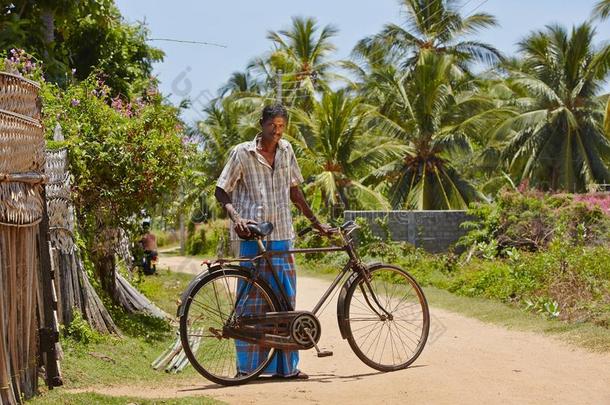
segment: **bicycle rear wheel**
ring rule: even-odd
[[[255,313],[274,312],[279,311],[279,304],[272,290],[266,283],[253,280],[248,270],[237,268],[223,268],[215,270],[192,287],[183,303],[184,306],[180,320],[180,332],[182,345],[186,355],[193,366],[199,373],[210,380],[223,385],[233,385],[242,384],[253,379],[263,372],[275,354],[275,349],[255,349],[253,355],[252,345],[226,336],[223,332],[223,327],[243,315]]]
[[[430,322],[428,306],[422,290],[415,280],[405,271],[398,267],[390,265],[378,265],[370,268],[370,285],[378,301],[389,314],[388,316],[375,302],[361,274],[349,287],[345,300],[348,331],[347,339],[353,351],[364,363],[375,369],[382,371],[394,371],[406,368],[416,360],[423,350],[428,337]]]

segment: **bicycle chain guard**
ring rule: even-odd
[[[312,348],[318,341],[321,335],[321,326],[319,321],[313,313],[306,311],[287,311],[283,312],[271,312],[261,315],[245,315],[237,318],[234,323],[223,326],[222,337],[237,339],[264,347],[274,348],[282,350],[304,350]],[[305,331],[306,327],[316,342],[311,342]]]

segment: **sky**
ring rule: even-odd
[[[154,74],[159,78],[161,91],[175,104],[186,98],[192,99],[192,107],[183,113],[183,118],[190,123],[203,117],[201,110],[234,71],[243,71],[251,59],[271,50],[271,43],[266,37],[268,31],[285,29],[290,26],[292,16],[314,16],[321,26],[332,24],[340,30],[333,42],[337,47],[336,59],[347,58],[357,41],[381,30],[385,23],[401,23],[401,11],[398,0],[309,0],[305,1],[287,0],[174,0],[170,2],[159,0],[114,0],[128,22],[145,22],[151,32],[150,39],[170,39],[207,42],[224,46],[200,45],[152,40],[150,44],[165,51],[165,60],[155,65]],[[460,13],[464,16],[477,12],[491,13],[499,20],[500,27],[483,31],[474,39],[489,43],[508,55],[516,53],[516,43],[530,31],[541,29],[548,24],[558,23],[570,27],[588,19],[597,0],[461,0]],[[610,20],[597,24],[597,42],[610,41]]]

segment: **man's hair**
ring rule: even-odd
[[[268,105],[264,107],[262,111],[261,122],[265,122],[270,119],[276,118],[277,117],[281,117],[288,121],[288,113],[285,107],[281,104],[277,103],[277,104]]]

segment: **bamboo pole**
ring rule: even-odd
[[[8,311],[7,305],[9,301],[8,294],[0,294],[0,399],[3,404],[11,404],[16,401],[11,381],[11,369],[9,359],[8,340],[9,336],[6,328]],[[7,240],[7,233],[10,233],[11,229],[0,225],[0,285],[7,286],[7,280],[11,265],[8,253],[9,253],[10,245]]]
[[[116,293],[119,301],[125,309],[133,313],[144,313],[162,319],[172,319],[169,315],[155,305],[137,290],[121,275],[117,272],[115,272],[116,282]]]
[[[181,349],[181,344],[179,336],[174,342],[172,346],[171,346],[158,357],[151,365],[153,369],[157,370],[162,368],[166,366],[169,362]]]
[[[62,378],[60,374],[58,362],[58,354],[56,342],[58,341],[58,325],[56,311],[53,309],[55,304],[53,299],[54,291],[54,286],[51,271],[50,251],[51,247],[48,238],[48,220],[45,191],[43,187],[41,191],[43,198],[43,213],[42,220],[39,226],[40,231],[38,244],[39,248],[40,265],[39,267],[43,304],[43,324],[40,330],[43,334],[41,337],[41,350],[46,372],[45,379],[48,386],[51,387],[59,386],[63,384]]]
[[[0,173],[0,182],[16,182],[34,185],[37,185],[46,183],[48,179],[45,175],[39,173],[33,172],[28,173],[14,173],[10,174],[6,173]]]

